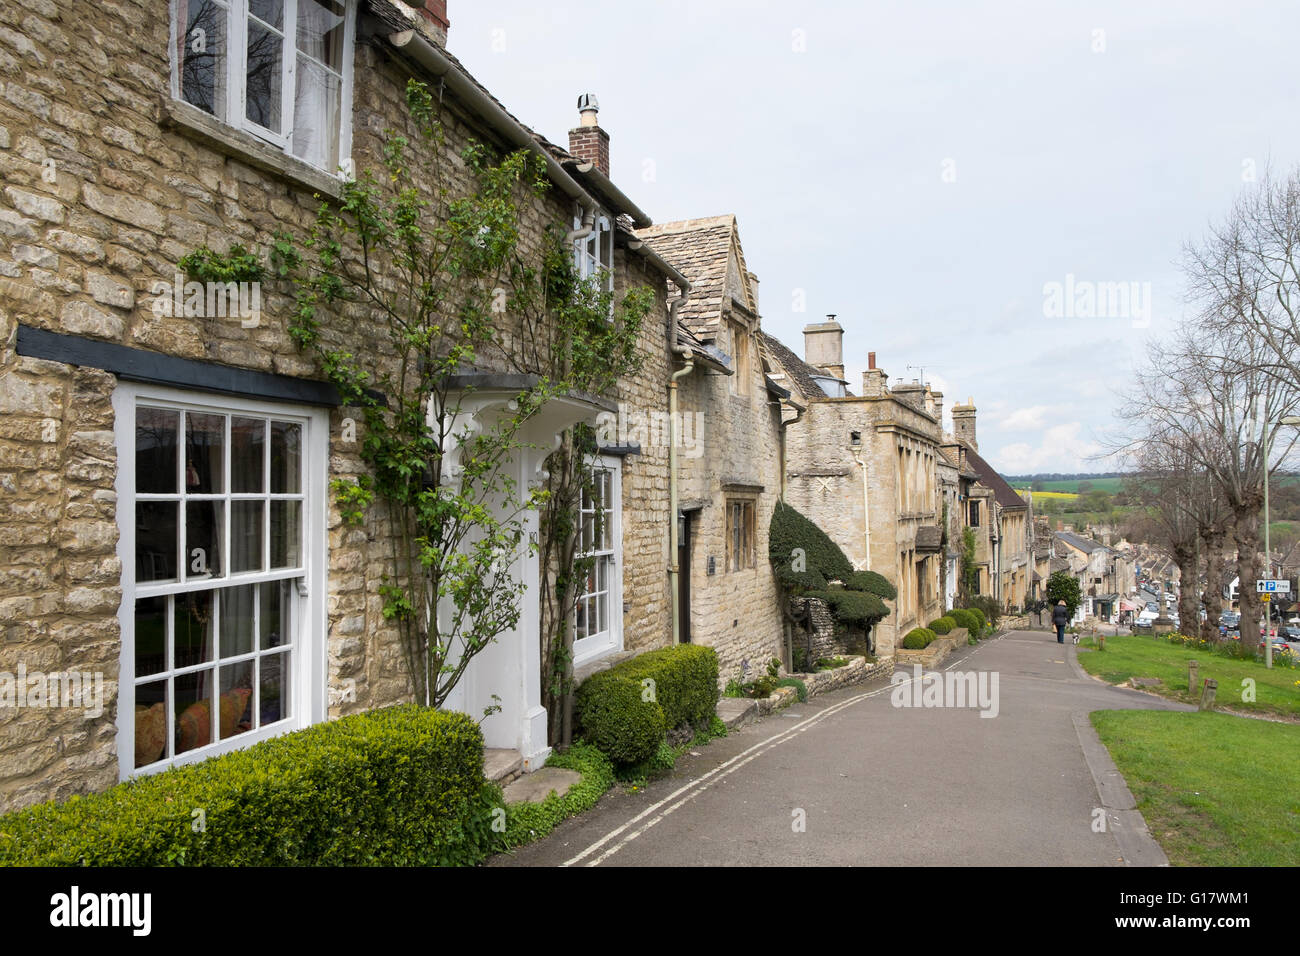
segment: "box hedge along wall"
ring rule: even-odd
[[[171,864],[229,866],[473,865],[495,848],[491,826],[493,789],[483,779],[483,739],[478,725],[467,715],[402,705],[341,718],[197,763],[129,781],[107,791],[63,803],[34,806],[0,818],[0,865],[154,866]]]
[[[712,648],[687,644],[648,652],[592,675],[581,684],[576,692],[575,713],[582,736],[620,765],[636,764],[653,756],[667,731],[688,724],[698,729],[706,727],[714,715],[719,697],[717,656]]]

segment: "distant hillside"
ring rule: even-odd
[[[1112,472],[1105,474],[1078,474],[1072,475],[1056,473],[1015,476],[1006,476],[1007,480],[1015,488],[1033,489],[1055,492],[1078,493],[1080,484],[1086,484],[1085,490],[1099,490],[1114,494],[1121,490],[1125,474]]]

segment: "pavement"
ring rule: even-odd
[[[991,694],[996,685],[996,716],[983,717],[977,706],[894,706],[893,697],[924,703],[911,685],[897,689],[884,680],[831,692],[747,725],[682,757],[673,773],[634,792],[619,784],[588,813],[561,823],[546,839],[487,861],[490,866],[660,866],[873,865],[1130,866],[1168,865],[1164,854],[1150,836],[1129,791],[1086,716],[1100,709],[1192,710],[1188,706],[1093,680],[1077,666],[1077,648],[1045,632],[1015,631],[950,656],[938,673],[974,674]],[[990,696],[982,710],[993,713]],[[912,681],[912,669],[898,667]]]

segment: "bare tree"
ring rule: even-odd
[[[1259,619],[1259,605],[1252,583],[1259,576],[1260,522],[1266,478],[1289,453],[1295,440],[1294,432],[1283,442],[1278,422],[1298,400],[1297,386],[1275,372],[1269,346],[1261,340],[1234,331],[1228,323],[1208,327],[1185,323],[1171,341],[1152,348],[1152,370],[1139,377],[1138,400],[1127,413],[1132,418],[1145,417],[1151,437],[1170,446],[1184,445],[1192,462],[1207,473],[1221,494],[1230,519],[1228,528],[1237,551],[1240,605],[1244,622]],[[1270,460],[1266,461],[1266,449],[1271,447]]]
[[[1261,180],[1242,193],[1224,220],[1213,226],[1205,238],[1184,248],[1184,269],[1192,298],[1199,306],[1198,323],[1226,335],[1225,342],[1246,335],[1259,346],[1248,357],[1258,368],[1294,387],[1300,380],[1300,166],[1279,180],[1266,171]],[[1217,357],[1223,361],[1234,361],[1233,350],[1224,350]]]
[[[1124,483],[1131,499],[1144,507],[1146,520],[1142,529],[1147,542],[1164,550],[1179,568],[1181,584],[1179,611],[1183,631],[1188,634],[1197,624],[1201,606],[1200,593],[1202,540],[1207,529],[1222,525],[1226,509],[1214,479],[1197,458],[1196,451],[1188,440],[1175,431],[1153,434],[1136,449],[1134,457],[1135,474]],[[1207,630],[1211,624],[1216,637],[1219,612],[1217,603],[1212,619],[1207,608]]]

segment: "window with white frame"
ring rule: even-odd
[[[324,718],[320,642],[311,638],[321,613],[305,596],[323,589],[322,562],[311,557],[323,552],[323,505],[310,469],[324,464],[325,414],[245,401],[204,401],[173,391],[119,389],[118,412],[120,552],[123,558],[122,647],[119,719],[122,777],[207,757]]]
[[[595,277],[601,277],[600,290],[607,292],[613,292],[613,234],[610,221],[604,216],[597,216],[594,221],[592,231],[588,236],[575,240],[575,257],[579,278],[584,279]],[[574,216],[574,229],[582,229],[582,218],[580,213]]]
[[[619,462],[616,458],[600,457],[593,466],[589,486],[581,496],[578,553],[588,565],[586,577],[576,608],[574,624],[574,663],[581,663],[605,653],[622,649],[621,479]]]
[[[172,0],[172,95],[232,127],[257,136],[309,164],[331,173],[349,162],[352,61],[356,0]]]

